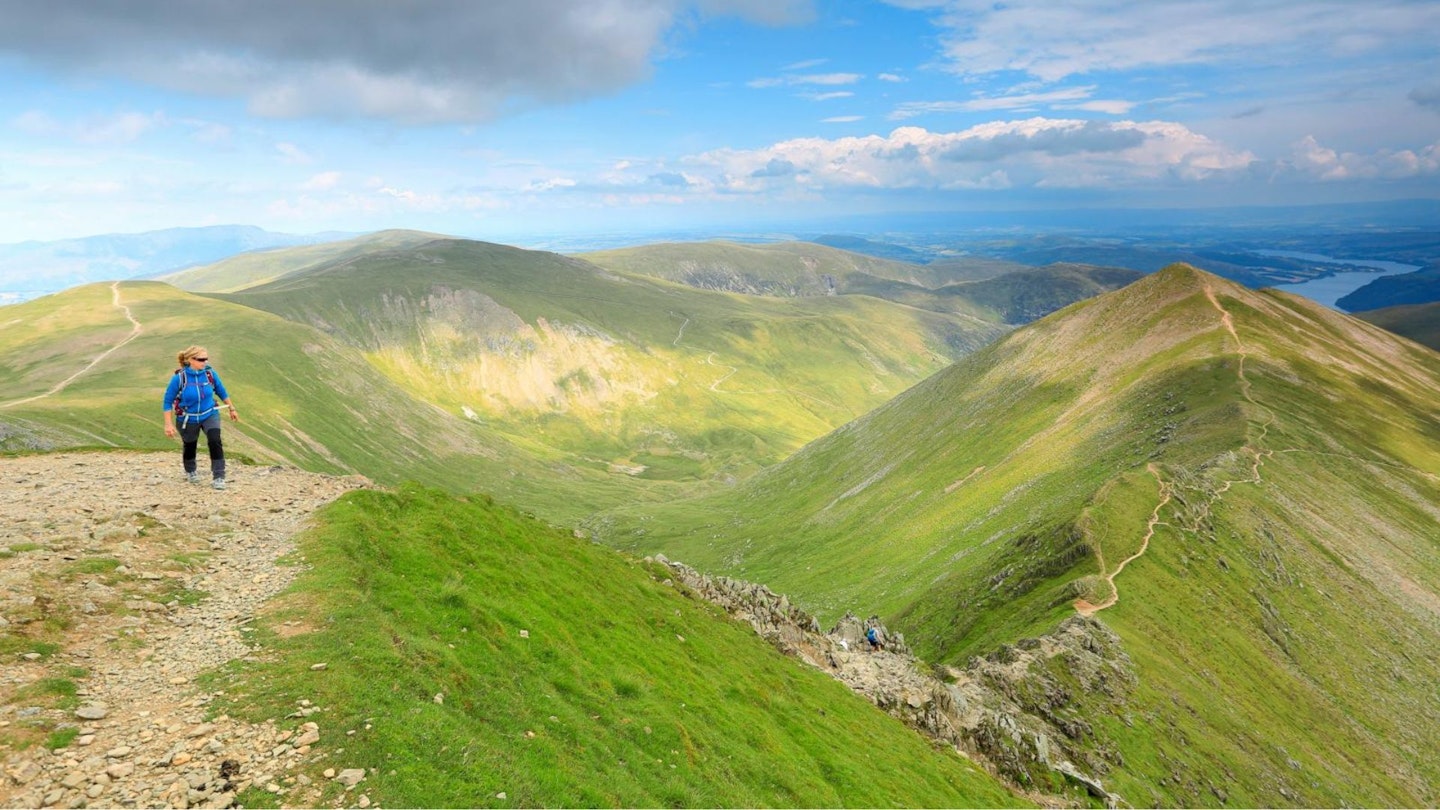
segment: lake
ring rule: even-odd
[[[1421,266],[1381,260],[1366,260],[1344,259],[1312,253],[1276,250],[1255,250],[1256,254],[1319,262],[1373,268],[1373,272],[1341,272],[1322,278],[1296,284],[1275,285],[1275,288],[1307,297],[1332,308],[1339,309],[1336,305],[1338,299],[1358,289],[1378,277],[1411,272],[1421,269]]]

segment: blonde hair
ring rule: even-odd
[[[204,354],[208,354],[207,350],[202,347],[193,345],[179,352],[177,359],[178,364],[181,368],[185,368],[191,358]]]

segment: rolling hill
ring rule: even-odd
[[[1142,275],[1131,270],[1064,263],[1035,267],[986,259],[957,260],[921,265],[878,259],[810,243],[793,242],[763,245],[718,242],[666,244],[584,254],[586,259],[614,271],[663,278],[696,287],[756,295],[799,297],[825,295],[866,295],[933,311],[981,317],[1013,324],[1033,320],[1074,301],[1124,286]]]
[[[437,234],[402,230],[388,230],[353,238],[288,249],[259,250],[226,257],[211,263],[157,276],[157,279],[191,292],[231,292],[275,280],[284,275],[330,262],[359,256],[371,252],[400,248],[421,244],[443,237]]]
[[[193,343],[205,345],[241,413],[242,423],[225,427],[227,451],[261,462],[285,462],[318,472],[360,473],[386,485],[412,480],[463,492],[479,488],[559,521],[574,520],[602,506],[639,498],[674,496],[670,483],[659,481],[642,482],[531,447],[518,447],[479,424],[420,401],[376,370],[362,353],[313,328],[245,307],[189,294],[157,281],[86,285],[5,309],[0,326],[0,451],[113,446],[155,449],[177,446],[161,432],[160,400],[178,350]]]
[[[1179,264],[1113,293],[1078,303],[1015,332],[728,492],[696,502],[622,509],[590,524],[594,537],[634,551],[659,551],[697,567],[768,584],[827,621],[849,607],[881,613],[930,661],[957,666],[983,655],[1002,665],[1045,641],[1066,616],[1091,615],[1119,633],[1135,685],[1110,693],[1080,688],[1070,665],[1050,658],[1047,690],[1024,698],[1069,730],[1065,744],[1133,805],[1430,805],[1440,796],[1440,711],[1433,690],[1440,663],[1440,356],[1304,299],[1273,291],[1255,291]]]
[[[962,355],[989,342],[1007,329],[993,320],[928,311],[863,296],[775,299],[701,290],[646,277],[615,273],[574,258],[466,240],[443,239],[333,259],[221,297],[319,329],[362,353],[366,360],[409,393],[541,457],[560,458],[604,473],[650,481],[727,481],[787,456],[803,443],[871,409]]]
[[[1436,350],[1440,352],[1440,301],[1435,303],[1396,306],[1353,313],[1358,317],[1394,333],[1410,339]]]

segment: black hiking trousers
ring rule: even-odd
[[[212,477],[216,479],[223,479],[225,475],[225,463],[221,433],[221,419],[218,413],[200,422],[185,422],[180,428],[183,445],[182,462],[184,470],[188,475],[197,471],[197,454],[199,435],[203,428],[207,441]]]

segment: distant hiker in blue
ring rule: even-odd
[[[870,645],[872,651],[883,649],[883,643],[880,638],[876,628],[873,626],[867,629],[865,636]]]
[[[206,436],[211,466],[212,488],[219,490],[225,489],[225,462],[221,437],[220,403],[224,404],[232,421],[238,421],[238,414],[220,378],[208,364],[208,352],[204,347],[191,346],[178,354],[179,367],[172,375],[163,398],[165,435],[173,438],[177,432],[177,423],[183,444],[182,465],[190,483],[201,483],[196,460],[199,434],[202,429]]]

